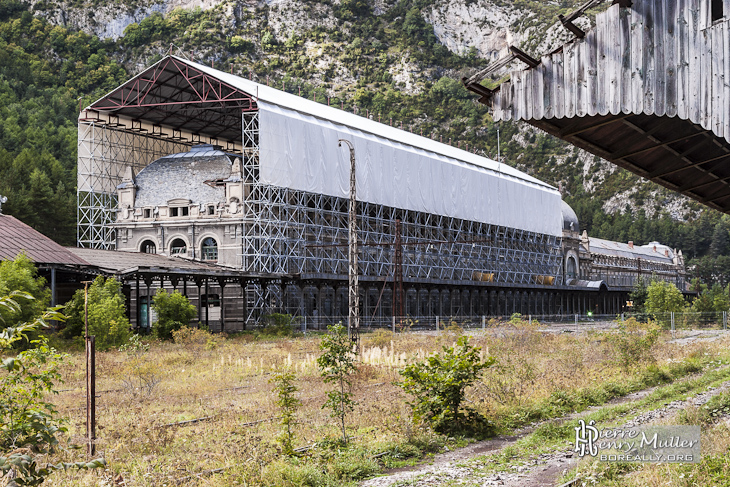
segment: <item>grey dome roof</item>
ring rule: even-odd
[[[566,202],[561,200],[561,211],[563,223],[563,230],[571,230],[575,232],[579,232],[579,223],[578,218],[575,212]],[[571,227],[571,222],[573,226]]]
[[[220,180],[228,178],[231,174],[232,160],[230,155],[210,145],[194,146],[189,152],[169,155],[156,160],[139,172],[135,179],[138,188],[135,203],[136,207],[164,206],[172,199],[189,199],[192,204],[225,202],[225,191],[223,186],[216,186],[205,184],[206,181]]]

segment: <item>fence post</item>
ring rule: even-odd
[[[625,320],[625,318],[624,313],[621,313],[621,322],[624,322]]]
[[[727,311],[723,311],[723,330],[726,331],[727,329]]]
[[[437,314],[436,319],[436,332],[440,331],[439,330],[439,317]]]
[[[484,315],[482,317],[482,330],[485,331],[486,325],[486,319]]]
[[[396,331],[396,318],[394,315],[392,318],[392,332],[395,333]]]
[[[308,317],[304,316],[304,328],[303,333],[305,333],[306,335],[307,329],[307,318]]]
[[[531,315],[528,315],[528,324],[531,325],[532,321]]]
[[[671,320],[671,328],[673,339],[675,335],[675,327],[674,312],[670,312]]]

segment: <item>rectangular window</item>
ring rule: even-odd
[[[208,215],[214,215],[215,213],[215,206],[211,205],[209,205],[208,208]]]
[[[178,208],[174,207],[172,208],[170,208],[170,216],[173,217],[177,217],[178,215]]]
[[[144,209],[144,218],[151,218],[151,209]]]
[[[724,17],[723,0],[711,0],[711,9],[712,21],[714,22],[723,18]]]
[[[187,207],[181,207],[180,210],[180,216],[188,216],[189,214],[189,208]]]

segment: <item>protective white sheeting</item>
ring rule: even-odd
[[[560,194],[551,187],[516,177],[381,137],[276,105],[259,100],[260,160],[260,180],[272,185],[345,198],[349,196],[349,149],[337,147],[340,138],[350,139],[355,148],[357,171],[357,199],[377,204],[511,227],[556,236],[561,234]]]
[[[273,185],[345,198],[349,196],[349,152],[344,148],[338,148],[338,138],[348,138],[355,146],[357,162],[358,200],[395,207],[522,229],[560,237],[562,225],[559,194],[555,188],[514,168],[460,149],[344,111],[175,56],[174,58],[255,97],[260,111],[260,176],[263,181]]]

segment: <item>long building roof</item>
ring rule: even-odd
[[[88,110],[99,111],[194,134],[201,134],[242,143],[250,150],[250,141],[242,142],[241,114],[258,112],[259,148],[259,181],[274,186],[343,198],[349,197],[349,158],[345,149],[338,147],[338,140],[346,139],[354,145],[357,162],[357,199],[369,203],[509,227],[558,237],[561,231],[560,196],[555,188],[514,168],[443,143],[280,90],[174,56],[168,56],[90,106]]]

